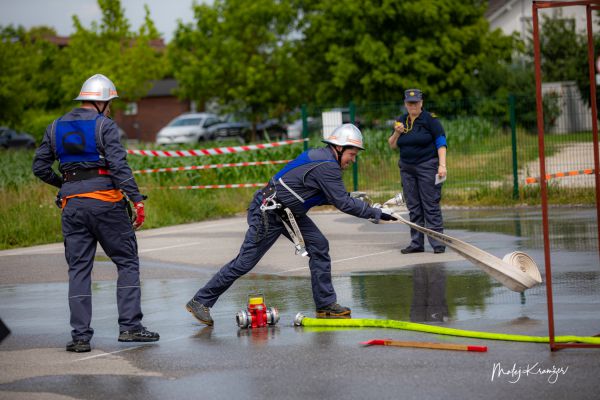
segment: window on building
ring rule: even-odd
[[[133,115],[137,115],[138,113],[138,106],[136,102],[131,102],[127,103],[124,111],[124,115],[132,116]]]

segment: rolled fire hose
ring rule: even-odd
[[[431,230],[413,223],[405,219],[395,211],[391,214],[399,220],[397,222],[405,224],[416,230],[421,232],[443,243],[473,263],[489,275],[508,288],[516,292],[522,292],[542,282],[542,279],[538,267],[535,262],[530,256],[523,252],[513,252],[506,255],[501,259],[474,246],[465,242],[442,233]],[[401,206],[403,202],[402,197],[399,193],[398,195],[384,203],[384,207],[391,205]]]
[[[328,327],[361,328],[365,327],[372,328],[388,328],[422,332],[444,335],[482,339],[521,342],[548,343],[549,337],[497,333],[474,331],[451,328],[394,320],[362,319],[323,319],[306,317],[299,312],[294,319],[294,326],[313,327]],[[567,336],[555,336],[554,341],[557,343],[577,343],[600,344],[600,337],[590,337],[569,335]]]
[[[440,241],[473,263],[489,275],[511,290],[518,292],[522,292],[542,282],[542,279],[538,268],[535,262],[530,256],[523,252],[513,252],[506,255],[501,259],[474,246],[445,234],[441,233],[425,228],[406,220],[396,213],[392,213],[399,221]]]

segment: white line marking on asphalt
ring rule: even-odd
[[[181,244],[169,246],[154,248],[139,250],[138,249],[138,253],[144,253],[163,250],[175,248],[186,247],[201,244],[206,242],[202,241],[198,241],[196,242],[192,242]]]
[[[236,225],[240,222],[234,219],[230,221],[225,221],[214,224],[204,225],[200,222],[196,222],[191,226],[187,228],[179,228],[178,225],[172,226],[167,226],[146,231],[141,231],[138,235],[138,239],[152,238],[157,236],[161,236],[167,234],[184,232],[193,231],[200,231],[204,229],[223,227],[221,226]]]
[[[28,247],[26,248],[22,248],[18,249],[1,251],[0,253],[0,257],[5,256],[25,255],[46,254],[59,254],[64,253],[64,245],[61,243],[55,245],[61,247],[54,248],[54,246],[45,246],[45,248],[35,248],[33,249]]]
[[[158,232],[147,231],[143,231],[138,234],[138,241],[153,238],[157,236],[165,235],[196,230],[199,231],[206,229],[226,226],[234,224],[239,224],[239,221],[236,220],[230,221],[207,225],[196,224],[193,226],[186,228],[169,227],[161,228],[157,228]],[[39,254],[60,254],[64,253],[64,247],[63,243],[55,243],[53,244],[30,247],[7,250],[0,251],[0,257],[5,256],[32,255]],[[140,253],[145,252],[199,244],[201,242],[194,242],[189,244],[158,248],[139,251]]]
[[[388,250],[380,252],[372,253],[359,256],[353,257],[337,260],[332,260],[331,264],[352,260],[378,255],[396,251],[396,249],[391,249],[393,250]],[[275,275],[279,275],[287,273],[306,269],[308,267],[300,267],[302,268],[298,268],[282,271],[275,274]]]
[[[145,231],[141,231],[147,234],[139,235],[139,239],[150,238],[167,234],[184,232],[204,229],[217,227],[221,227],[234,224],[239,224],[239,221],[235,220],[233,221],[221,222],[216,224],[204,225],[199,224],[201,223],[196,223],[192,226],[187,228],[179,228],[171,226],[169,227],[157,228],[155,232]]]
[[[149,342],[136,346],[111,352],[99,354],[78,359],[74,360],[73,362],[83,361],[111,355],[128,351],[144,347],[151,347],[147,345],[151,345],[154,346],[154,343],[158,344],[158,342]],[[185,336],[181,336],[167,340],[160,341],[162,343],[166,343],[178,340],[189,337],[189,335]]]

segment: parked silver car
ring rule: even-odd
[[[221,122],[217,115],[209,113],[186,113],[175,118],[159,131],[157,135],[156,143],[160,145],[195,143],[200,141],[213,139],[210,132],[209,128]]]

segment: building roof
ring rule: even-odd
[[[51,43],[55,44],[59,47],[66,47],[69,43],[70,41],[70,37],[64,36],[45,36],[44,39]]]
[[[67,36],[54,36],[48,35],[50,36],[44,36],[44,39],[60,47],[64,47],[69,45],[71,38]],[[154,49],[159,51],[163,51],[166,47],[163,38],[153,39],[149,41],[150,47]]]
[[[174,90],[178,88],[178,82],[174,79],[165,79],[152,81],[153,86],[149,91],[144,97],[151,97],[170,96],[174,96]]]

